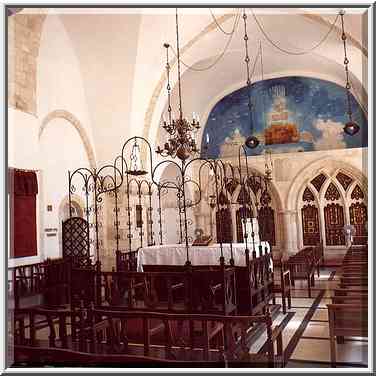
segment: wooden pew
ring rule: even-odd
[[[361,248],[354,249],[351,247],[346,254],[343,261],[339,285],[339,288],[335,289],[332,299],[332,304],[328,305],[330,335],[331,347],[331,358],[332,366],[335,367],[336,357],[336,352],[335,343],[340,344],[344,343],[344,336],[363,336],[367,337],[368,317],[368,311],[367,307],[368,301],[368,278],[367,249]]]
[[[10,297],[14,297],[14,307],[19,309],[22,299],[34,297],[35,303],[30,303],[36,305],[47,305],[56,306],[69,303],[70,275],[71,265],[71,261],[66,259],[59,258],[57,259],[48,259],[43,262],[11,268],[7,269],[11,277],[8,281],[8,290]]]
[[[330,349],[332,367],[336,367],[336,338],[342,340],[337,342],[342,342],[344,336],[357,337],[368,337],[368,306],[356,303],[358,304],[327,304],[329,319]]]
[[[116,311],[104,309],[52,310],[32,308],[14,311],[15,316],[23,319],[22,334],[19,326],[14,332],[15,357],[18,361],[31,363],[42,360],[44,354],[33,352],[32,348],[56,349],[55,352],[45,352],[50,354],[45,361],[49,364],[53,365],[55,354],[58,362],[63,362],[68,355],[77,360],[85,358],[69,352],[82,353],[100,354],[97,359],[109,364],[116,361],[107,356],[118,355],[143,356],[164,359],[170,359],[178,363],[183,361],[220,362],[233,366],[267,366],[272,367],[283,364],[282,330],[278,327],[272,328],[272,322],[270,314],[254,316],[234,316],[191,314],[169,314],[152,312],[124,311]],[[267,334],[265,354],[249,354],[249,346],[246,342],[246,333],[250,325],[256,324],[265,325]],[[161,347],[152,343],[149,329],[151,320],[159,320],[163,328],[164,339]],[[143,335],[141,343],[132,343],[128,340],[133,321],[138,319],[143,325],[142,331]],[[39,339],[42,327],[38,327],[36,317],[42,322],[46,322],[49,329],[48,340]],[[223,334],[227,327],[233,325],[240,327],[239,331],[235,336],[225,339]]]
[[[44,293],[45,285],[46,287],[45,278],[45,273],[44,269],[45,263],[41,262],[28,265],[24,265],[16,267],[8,268],[8,296],[14,299],[14,304],[15,308],[19,308],[21,299],[34,296],[35,297],[40,296]]]

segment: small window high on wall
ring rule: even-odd
[[[10,225],[10,257],[15,258],[33,256],[37,255],[37,236],[36,213],[36,197],[38,193],[38,186],[36,173],[32,171],[19,170],[11,168],[9,171],[9,203]]]

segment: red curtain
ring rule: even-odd
[[[20,257],[32,256],[37,255],[37,239],[36,216],[36,196],[38,192],[37,176],[35,172],[31,171],[26,171],[14,169],[9,169],[9,176],[10,214],[10,256],[15,258]]]

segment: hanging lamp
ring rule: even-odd
[[[347,135],[353,136],[359,132],[360,128],[358,124],[354,121],[352,117],[351,98],[351,86],[349,76],[349,70],[348,68],[349,60],[347,56],[347,37],[345,33],[344,23],[344,19],[345,11],[341,9],[340,13],[341,19],[342,33],[341,38],[343,42],[344,50],[344,66],[346,78],[346,85],[347,105],[348,107],[347,112],[349,120],[345,125],[343,129]]]
[[[246,12],[244,7],[243,15],[244,27],[244,31],[245,53],[245,58],[244,60],[246,64],[247,74],[247,82],[246,80],[247,88],[248,104],[249,114],[250,136],[246,139],[245,144],[248,148],[253,149],[258,146],[260,142],[257,137],[253,135],[253,130],[254,132],[253,125],[252,113],[251,92],[250,94],[251,88],[250,69],[249,65],[250,61],[248,50],[248,42],[249,38],[247,32],[247,17]]]
[[[163,44],[166,49],[166,72],[167,76],[168,112],[168,120],[163,120],[163,124],[162,126],[168,134],[169,138],[162,148],[158,146],[156,152],[158,154],[164,157],[170,156],[174,158],[177,157],[183,161],[199,153],[194,136],[200,128],[199,119],[193,113],[193,118],[191,122],[183,117],[182,100],[181,78],[180,67],[181,63],[180,56],[179,33],[178,10],[176,7],[176,29],[177,51],[178,87],[178,93],[179,107],[178,111],[179,115],[175,120],[172,115],[171,97],[170,71],[171,67],[169,61],[169,51],[170,45],[167,43]]]

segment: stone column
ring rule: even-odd
[[[285,210],[278,213],[282,215],[283,229],[284,239],[281,245],[282,257],[286,258],[289,256],[298,252],[297,241],[297,211],[293,210]]]

